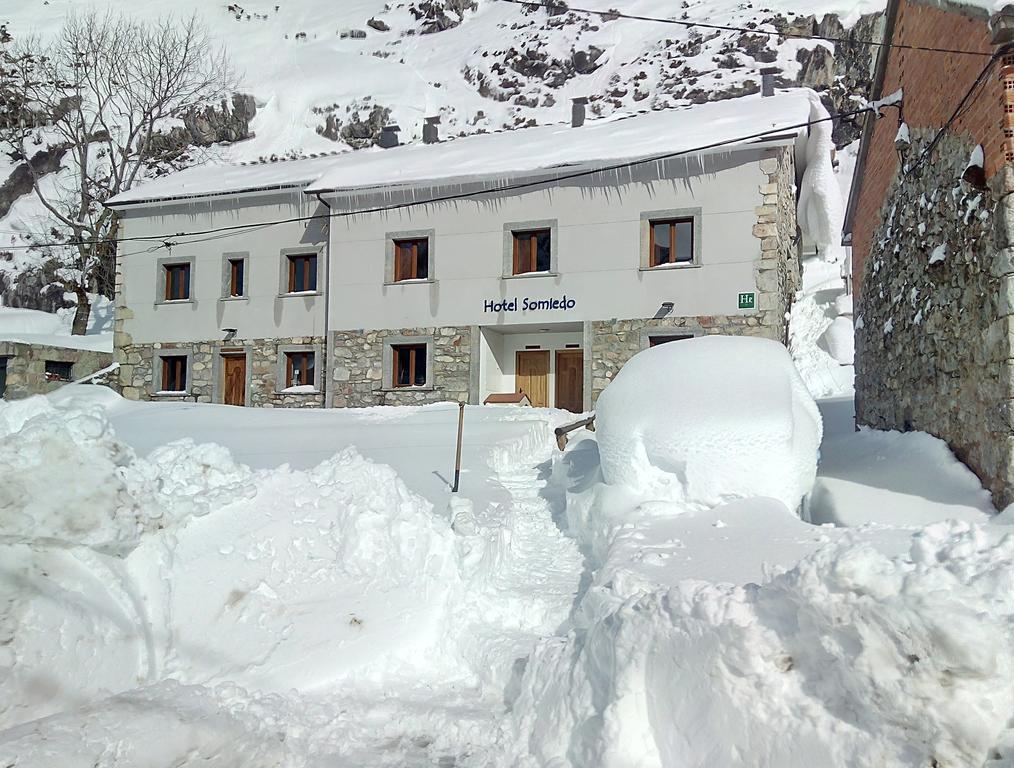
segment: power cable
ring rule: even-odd
[[[570,11],[612,19],[619,18],[677,25],[689,28],[697,27],[707,29],[748,33],[799,39],[817,40],[846,45],[865,45],[888,48],[950,54],[982,56],[992,56],[989,52],[975,51],[857,39],[839,38],[812,34],[772,31],[736,26],[624,13],[612,10],[598,10],[573,7],[562,4],[556,5],[549,3],[531,2],[527,0],[499,0],[503,2],[524,6],[549,10]]]
[[[1007,45],[997,50],[985,65],[969,88],[962,97],[951,115],[945,123],[936,133],[933,138],[920,154],[913,165],[905,171],[906,176],[914,173],[931,154],[944,134],[953,124],[969,107],[974,100],[976,94],[985,81],[990,70],[999,58],[1009,52],[1011,46]]]
[[[333,211],[326,215],[304,216],[216,227],[188,232],[121,238],[116,242],[160,241],[164,247],[203,241],[193,240],[176,243],[174,239],[242,231],[286,224],[325,220],[384,212],[437,203],[514,191],[558,183],[597,174],[627,169],[763,138],[809,127],[818,124],[874,111],[867,106],[852,111],[778,127],[730,139],[726,139],[690,148],[628,161],[561,174],[552,178],[504,184],[485,189],[437,196],[418,200],[346,211]],[[82,244],[97,245],[107,241],[101,240],[47,243],[1,247],[0,251],[21,250],[53,246],[77,246]]]

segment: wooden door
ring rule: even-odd
[[[228,405],[244,406],[246,402],[245,392],[246,386],[246,359],[244,355],[223,356],[223,373],[224,383],[223,390],[224,394],[223,402]]]
[[[516,390],[527,394],[533,407],[548,407],[548,380],[550,356],[548,350],[537,350],[533,351],[517,351],[516,356],[516,366],[515,370]]]
[[[556,351],[556,368],[555,407],[578,413],[583,411],[583,352],[579,349],[568,349]]]

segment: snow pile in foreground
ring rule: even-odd
[[[514,707],[512,737],[524,746],[519,765],[604,766],[757,766],[810,768],[816,765],[957,766],[1014,764],[1014,735],[1007,724],[1014,704],[1014,536],[1000,539],[966,523],[939,523],[913,536],[907,556],[889,557],[864,544],[847,543],[822,549],[761,585],[736,586],[689,580],[613,602],[611,610],[598,612],[565,637],[548,640],[529,659]]]
[[[0,730],[167,679],[200,684],[228,683],[263,692],[308,692],[342,679],[375,682],[403,670],[418,678],[418,659],[426,657],[425,672],[470,678],[458,662],[455,638],[448,637],[452,607],[460,598],[459,546],[450,525],[425,499],[409,490],[390,467],[374,464],[349,447],[309,471],[295,471],[286,466],[257,472],[235,463],[224,448],[181,441],[160,447],[143,459],[113,436],[103,409],[71,403],[59,410],[43,397],[0,405],[0,684]]]
[[[637,354],[621,370],[599,398],[596,411],[596,424],[603,476],[608,483],[649,492],[686,505],[713,506],[731,498],[769,496],[780,500],[793,511],[813,484],[822,429],[821,416],[783,345],[765,339],[710,336],[657,346]]]
[[[58,410],[41,397],[0,405],[0,507],[0,534],[23,540],[54,540],[69,545],[84,545],[102,552],[124,554],[136,547],[143,533],[169,527],[190,516],[205,514],[224,500],[250,495],[250,470],[234,463],[226,450],[214,445],[197,446],[187,439],[158,448],[146,459],[136,459],[132,450],[114,437],[103,409],[95,407]]]

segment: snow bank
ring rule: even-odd
[[[913,537],[906,556],[888,557],[866,545],[845,544],[821,550],[762,585],[733,586],[691,581],[631,597],[564,637],[545,641],[529,660],[513,710],[510,736],[523,746],[517,765],[595,766],[677,766],[807,768],[817,765],[940,766],[1010,764],[1014,736],[1007,725],[1014,702],[1014,574],[1014,536],[996,540],[974,525],[936,524]]]
[[[168,536],[150,537],[128,558],[127,569],[152,607],[160,665],[166,673],[188,682],[230,681],[257,690],[313,690],[372,664],[408,664],[418,653],[439,643],[449,600],[459,585],[454,534],[445,518],[434,515],[430,504],[409,490],[391,468],[373,463],[348,448],[308,472],[282,468],[256,474],[254,498],[235,500]]]
[[[114,437],[105,413],[100,407],[57,409],[44,398],[38,397],[0,405],[0,504],[0,536],[7,540],[53,540],[70,546],[82,545],[107,553],[125,554],[138,545],[142,533],[172,526],[190,516],[205,514],[222,500],[250,494],[250,470],[234,463],[226,450],[214,445],[197,446],[185,439],[156,450],[146,459],[137,459],[132,450]]]
[[[656,494],[687,505],[710,506],[738,497],[771,496],[794,511],[814,481],[822,418],[783,345],[765,339],[710,336],[657,346],[639,353],[624,366],[597,401],[596,425],[602,470],[606,482]]]
[[[74,336],[71,332],[75,308],[65,308],[52,313],[29,309],[0,306],[0,340],[95,351],[112,351],[113,336],[112,332],[113,304],[107,297],[92,294],[92,308],[86,335]]]

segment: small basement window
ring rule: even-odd
[[[229,295],[232,297],[241,297],[245,296],[245,258],[229,259],[230,290]]]
[[[0,357],[0,397],[3,397],[6,389],[7,367],[9,358],[5,357]]]
[[[671,264],[692,264],[694,260],[694,234],[693,219],[654,220],[650,222],[649,266],[653,267]]]
[[[313,387],[315,383],[315,353],[311,351],[286,352],[285,388],[300,387]]]
[[[513,232],[513,274],[517,275],[530,273],[547,272],[551,271],[551,233],[550,229]]]
[[[429,242],[427,238],[420,238],[416,239],[394,240],[395,257],[394,268],[394,281],[417,280],[428,279],[429,267]]]
[[[162,357],[162,369],[161,392],[187,392],[187,355],[168,355]]]
[[[47,360],[45,363],[45,379],[50,382],[57,381],[72,381],[72,376],[73,362]]]
[[[685,340],[694,338],[694,335],[653,335],[648,338],[649,347],[654,347],[659,345],[677,341]]]
[[[190,299],[190,285],[191,267],[189,263],[181,263],[179,264],[168,264],[164,266],[165,274],[165,301],[184,300]]]
[[[317,254],[304,254],[288,256],[288,292],[293,293],[317,291]]]
[[[396,388],[425,386],[427,381],[426,344],[405,344],[403,345],[392,345],[393,359],[393,379],[392,386]]]

